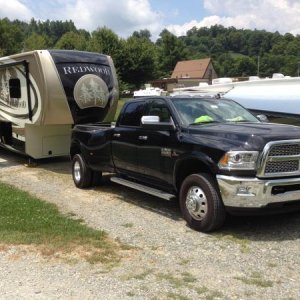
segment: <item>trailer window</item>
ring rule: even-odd
[[[21,98],[21,88],[20,79],[16,78],[15,79],[11,79],[9,80],[9,84],[10,98]]]

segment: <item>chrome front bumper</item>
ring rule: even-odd
[[[266,180],[255,178],[233,177],[234,176],[217,175],[217,179],[219,186],[224,205],[227,207],[248,208],[261,208],[272,203],[279,203],[300,200],[300,178],[278,179],[266,179]],[[273,193],[274,188],[278,188],[284,190],[277,194]],[[288,191],[284,191],[285,187]]]

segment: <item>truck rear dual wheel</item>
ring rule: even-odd
[[[199,231],[208,232],[215,230],[222,226],[225,220],[226,214],[225,209],[214,179],[210,174],[203,173],[189,175],[184,181],[181,186],[179,199],[182,213],[189,226]]]
[[[72,160],[72,174],[73,180],[77,188],[87,188],[91,186],[98,185],[100,184],[102,177],[102,173],[93,171],[88,167],[83,158],[81,154],[75,154]]]

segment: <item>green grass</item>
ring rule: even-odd
[[[54,205],[47,203],[36,198],[27,193],[6,184],[0,183],[0,243],[3,245],[33,245],[45,255],[51,255],[59,253],[66,255],[74,254],[84,258],[91,263],[95,263],[99,262],[106,263],[115,263],[118,259],[117,249],[121,246],[110,240],[104,231],[95,230],[84,225],[81,220],[75,220],[62,215]]]
[[[135,274],[131,273],[132,274],[128,274],[121,279],[125,281],[126,281],[134,279],[135,280],[145,280],[147,276],[152,274],[153,273],[153,269],[147,269],[143,271],[143,272]]]
[[[250,251],[250,241],[242,236],[235,234],[233,235],[229,234],[217,234],[219,233],[215,234],[215,237],[222,240],[226,240],[231,242],[234,243],[240,247],[241,254],[242,253],[249,253]]]
[[[248,285],[253,285],[264,288],[271,287],[273,286],[273,282],[269,280],[264,279],[261,274],[257,272],[253,272],[250,276],[251,277],[244,277],[246,276],[240,277],[235,277],[235,279],[239,280]]]
[[[177,293],[171,292],[170,291],[167,295],[168,300],[169,299],[178,300],[191,300],[191,298],[187,297]]]
[[[174,288],[179,288],[185,286],[187,286],[192,283],[194,283],[198,280],[192,274],[187,272],[183,272],[183,273],[175,275],[171,273],[161,273],[157,274],[157,278],[160,280],[165,280],[169,282]]]
[[[131,228],[135,225],[132,223],[124,223],[126,224],[122,224],[120,225],[126,228]]]

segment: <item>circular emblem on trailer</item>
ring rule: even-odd
[[[92,107],[99,107],[103,108],[107,105],[109,93],[108,88],[105,82],[99,77],[92,74],[88,74],[81,77],[76,83],[74,89],[74,98],[76,102],[81,109]]]

